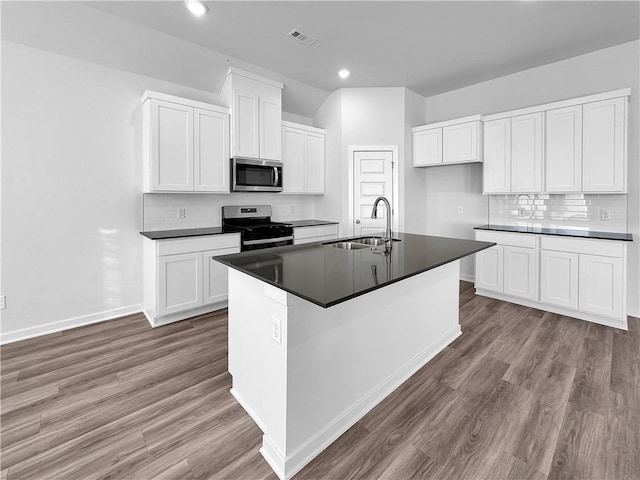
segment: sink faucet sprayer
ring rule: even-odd
[[[386,248],[391,248],[392,240],[392,233],[391,229],[392,213],[391,207],[389,202],[384,196],[380,196],[375,200],[371,216],[372,220],[377,218],[377,213],[378,205],[380,201],[384,202],[386,207],[387,219],[387,224],[385,234],[383,239],[386,243]]]

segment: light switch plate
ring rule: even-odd
[[[280,344],[281,344],[281,322],[278,318],[272,317],[272,339],[275,343]]]

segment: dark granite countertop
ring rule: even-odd
[[[336,241],[272,248],[216,257],[217,261],[320,306],[326,308],[366,293],[467,256],[495,245],[495,243],[451,238],[411,234],[395,233],[391,254],[375,253],[373,248],[354,250],[344,250],[332,246]]]
[[[306,220],[302,220],[282,222],[295,227],[300,227],[319,226],[324,225],[339,224],[339,222],[335,221],[320,220],[312,219],[308,219]]]
[[[205,228],[194,228],[177,230],[147,231],[139,232],[144,236],[152,240],[156,240],[178,238],[197,236],[214,235],[225,234],[230,232],[223,232],[222,227],[207,227]]]
[[[605,232],[597,231],[588,231],[557,228],[550,228],[506,225],[499,225],[490,224],[473,227],[477,230],[482,230],[508,232],[536,234],[553,235],[581,238],[626,241],[633,241],[632,234],[626,233]]]

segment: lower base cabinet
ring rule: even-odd
[[[476,292],[480,294],[623,329],[627,329],[626,308],[626,248],[625,242],[540,235],[504,233],[478,230],[475,235],[477,240],[496,242],[496,246],[476,254]]]
[[[540,300],[545,303],[562,307],[576,309],[578,308],[578,267],[579,255],[575,253],[541,250],[541,293]]]
[[[224,234],[207,236],[160,240],[144,239],[144,304],[143,311],[152,326],[159,326],[225,307],[227,298],[227,268],[212,257],[240,252],[240,234]]]

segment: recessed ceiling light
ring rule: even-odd
[[[186,6],[189,10],[192,13],[196,16],[201,16],[207,13],[209,9],[205,3],[200,0],[185,0],[184,2]]]
[[[339,71],[338,74],[342,79],[346,79],[350,75],[350,71],[346,69],[343,69]]]

